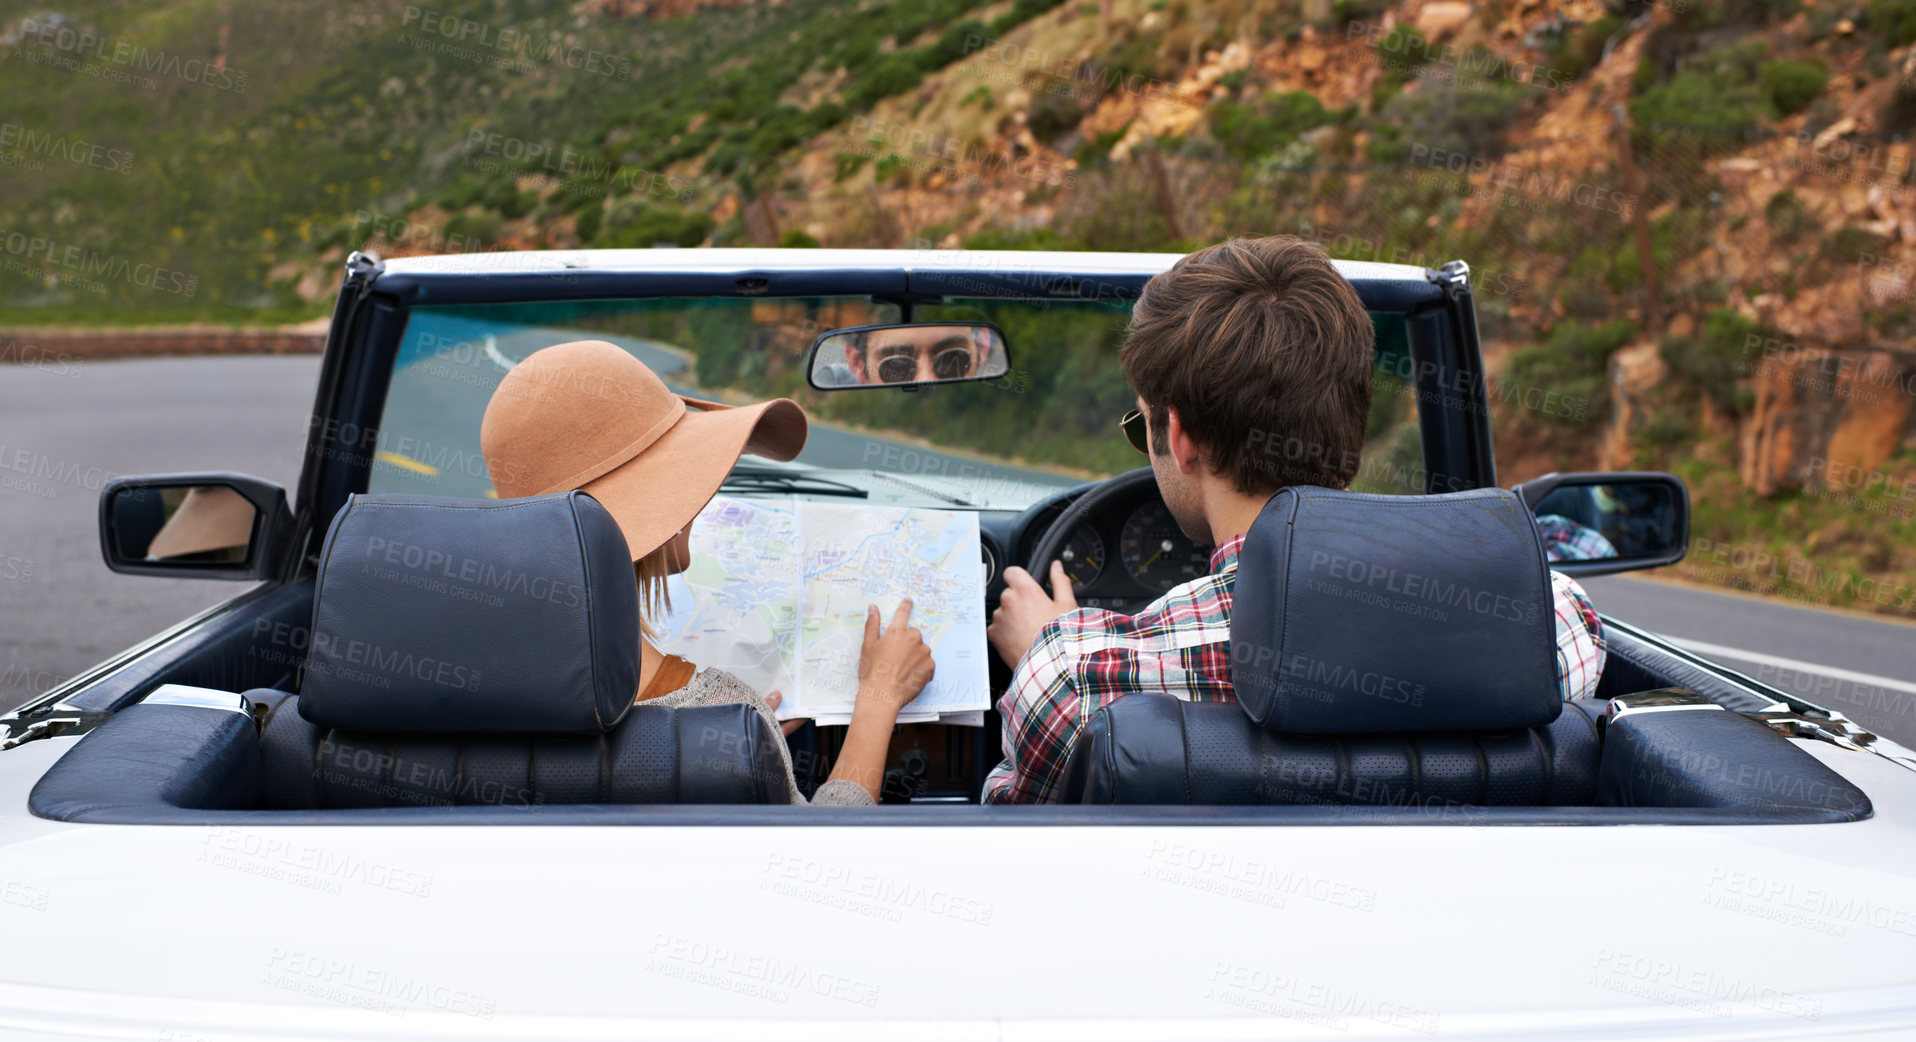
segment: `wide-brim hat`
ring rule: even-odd
[[[146,553],[149,558],[162,559],[248,546],[258,510],[236,491],[225,486],[195,486],[188,491],[175,511],[150,541]]]
[[[599,501],[622,527],[634,562],[666,543],[709,503],[742,454],[748,453],[783,462],[794,458],[804,446],[808,425],[802,409],[789,398],[736,407],[674,394],[647,365],[623,349],[603,341],[575,341],[540,349],[508,371],[488,403],[481,425],[481,446],[497,495],[506,499],[581,489]]]

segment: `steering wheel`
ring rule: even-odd
[[[1033,552],[1026,563],[1027,570],[1055,597],[1055,592],[1048,589],[1049,564],[1059,557],[1070,534],[1084,521],[1103,512],[1111,502],[1137,498],[1139,487],[1148,485],[1156,495],[1155,473],[1151,467],[1146,466],[1108,478],[1080,496],[1051,523],[1035,544]]]

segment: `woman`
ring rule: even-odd
[[[498,496],[514,498],[581,489],[599,501],[620,525],[633,556],[641,597],[641,676],[650,678],[637,700],[677,707],[741,702],[753,705],[775,726],[778,692],[764,698],[730,673],[697,666],[655,648],[649,618],[663,606],[665,578],[688,567],[691,521],[710,502],[742,453],[748,452],[781,461],[793,459],[804,445],[808,426],[801,408],[786,398],[738,408],[674,395],[644,363],[606,341],[578,341],[541,349],[513,368],[496,388],[482,420],[481,447]],[[909,599],[885,626],[870,608],[859,669],[860,685],[847,738],[830,779],[815,793],[812,804],[869,805],[877,801],[889,740],[900,709],[918,695],[933,673],[932,659],[921,632],[909,625]],[[780,741],[792,803],[805,803],[792,777],[789,752]]]

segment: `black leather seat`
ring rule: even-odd
[[[322,552],[302,695],[256,690],[247,697],[269,707],[260,736],[262,809],[613,803],[781,803],[789,799],[776,734],[751,706],[739,704],[683,709],[631,706],[640,681],[638,595],[625,539],[605,509],[583,492],[496,502],[385,495],[354,496],[336,518]]]
[[[1234,585],[1231,631],[1235,703],[1190,703],[1149,692],[1123,698],[1095,712],[1067,762],[1062,793],[1069,802],[1144,804],[1291,804],[1571,806],[1595,803],[1601,747],[1596,721],[1582,709],[1564,709],[1557,682],[1553,600],[1541,544],[1529,511],[1513,493],[1492,489],[1424,497],[1385,497],[1314,488],[1289,488],[1272,497],[1248,532]]]

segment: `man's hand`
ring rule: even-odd
[[[987,629],[988,638],[1008,666],[1015,668],[1034,642],[1040,630],[1051,621],[1078,608],[1070,583],[1061,562],[1053,561],[1051,567],[1050,577],[1053,594],[1049,596],[1028,572],[1014,565],[1005,572],[1006,589]]]

